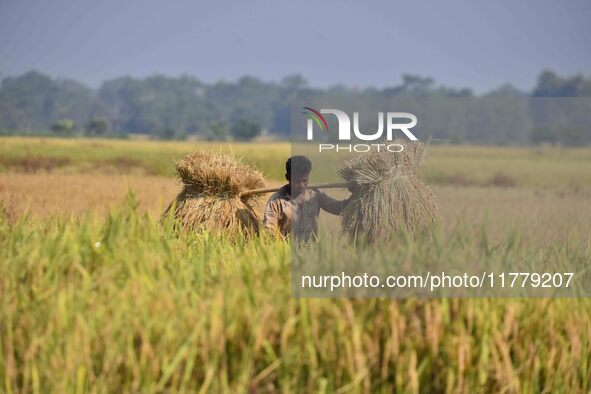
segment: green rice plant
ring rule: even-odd
[[[170,220],[160,223],[157,217],[139,213],[133,195],[124,204],[104,218],[88,214],[77,218],[54,218],[43,222],[22,217],[13,223],[0,214],[0,391],[5,393],[134,392],[487,392],[588,392],[591,388],[591,305],[587,299],[546,299],[534,300],[472,299],[402,300],[380,299],[292,299],[290,287],[291,244],[267,236],[230,238],[222,234],[177,232]],[[547,253],[565,265],[569,259],[584,259],[589,264],[589,239],[567,240],[544,246],[507,238],[496,246],[482,240],[483,236],[459,227],[440,235],[441,240],[400,242],[396,255],[441,256],[460,261],[478,255],[514,257],[523,254]]]

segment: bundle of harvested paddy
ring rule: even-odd
[[[183,189],[177,197],[164,212],[164,216],[172,215],[184,228],[198,230],[203,229],[227,232],[234,234],[238,232],[249,233],[258,233],[260,220],[254,208],[260,195],[255,194],[240,196],[243,191],[262,187],[266,184],[261,173],[253,167],[242,164],[232,156],[220,153],[213,153],[195,152],[176,162],[176,171],[183,185]]]
[[[404,143],[404,151],[396,153],[383,151],[361,155],[343,162],[338,170],[340,176],[349,183],[354,185],[352,199],[341,214],[342,230],[352,239],[360,238],[370,243],[387,238],[404,227],[410,234],[423,230],[433,223],[439,221],[439,214],[433,191],[419,179],[419,169],[425,153],[426,145],[418,143]]]

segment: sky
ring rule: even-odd
[[[19,75],[32,69],[60,78],[73,78],[96,88],[106,79],[127,75],[142,77],[158,73],[171,76],[189,74],[209,83],[221,80],[234,80],[247,74],[269,81],[277,81],[289,74],[300,73],[313,86],[323,87],[339,84],[355,87],[384,87],[400,84],[402,74],[409,73],[432,77],[439,83],[452,87],[468,87],[480,93],[509,83],[523,90],[532,89],[540,72],[547,68],[565,76],[580,73],[591,76],[591,2],[587,0],[543,1],[536,0],[354,1],[274,1],[104,0],[0,0],[0,77]]]

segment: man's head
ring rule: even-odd
[[[312,167],[311,161],[306,156],[293,156],[286,161],[286,178],[289,183],[292,197],[295,197],[305,190],[309,181],[309,177]]]

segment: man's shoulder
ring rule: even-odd
[[[268,202],[269,202],[277,200],[285,200],[289,201],[290,200],[290,196],[287,192],[287,185],[284,185],[277,191],[270,196]]]

